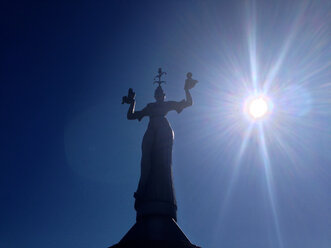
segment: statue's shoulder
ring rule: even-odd
[[[165,105],[167,107],[168,111],[173,110],[177,111],[177,113],[180,113],[185,107],[185,100],[181,100],[183,101],[167,101]]]
[[[143,111],[147,112],[146,111],[148,112],[149,111],[154,108],[153,107],[154,104],[153,103],[149,103],[144,107]]]

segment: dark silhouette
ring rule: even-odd
[[[161,76],[166,73],[159,68],[158,81],[153,82],[159,84],[155,91],[154,95],[156,102],[150,103],[140,111],[135,111],[135,94],[132,89],[129,89],[128,96],[123,97],[124,102],[129,103],[130,105],[127,115],[128,120],[140,120],[146,116],[150,118],[147,130],[143,138],[142,146],[141,175],[137,191],[134,195],[136,199],[135,204],[135,208],[137,211],[137,218],[147,215],[155,214],[168,215],[176,220],[176,209],[177,209],[173,186],[171,165],[172,161],[172,150],[174,135],[173,131],[166,117],[167,112],[175,110],[179,114],[183,109],[192,105],[192,98],[189,90],[196,84],[192,82],[192,74],[188,72],[188,78],[185,84],[186,99],[179,102],[175,101],[165,101],[165,94],[161,86]]]
[[[172,150],[174,135],[173,131],[166,117],[167,113],[174,110],[179,113],[185,108],[193,104],[192,98],[189,90],[194,87],[197,81],[192,79],[192,73],[187,73],[187,77],[184,87],[186,98],[181,101],[165,101],[165,94],[161,86],[161,84],[166,82],[161,80],[161,77],[166,74],[159,67],[158,74],[154,79],[158,86],[154,92],[155,102],[147,104],[147,106],[139,111],[135,111],[135,92],[130,88],[127,96],[122,97],[122,104],[126,103],[130,105],[127,114],[129,120],[140,120],[148,115],[150,120],[142,142],[141,174],[137,190],[134,194],[135,200],[135,208],[137,212],[137,222],[124,237],[119,244],[113,247],[194,247],[176,224],[177,216],[176,217],[177,206],[174,191],[172,176]]]

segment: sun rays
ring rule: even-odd
[[[272,26],[275,20],[263,24],[260,15],[272,19],[271,15],[258,13],[254,0],[251,5],[246,6],[246,18],[243,25],[246,32],[246,36],[241,45],[236,47],[228,42],[223,46],[230,50],[222,51],[225,58],[223,66],[219,69],[213,68],[211,80],[213,83],[209,98],[214,108],[209,118],[221,120],[214,124],[214,133],[210,131],[210,136],[217,134],[228,141],[222,148],[235,154],[232,177],[229,181],[227,190],[223,199],[223,206],[221,210],[220,219],[224,217],[225,213],[230,205],[231,197],[238,182],[238,175],[242,167],[246,153],[255,153],[263,166],[265,181],[275,235],[279,247],[283,247],[282,226],[275,190],[275,181],[273,173],[273,166],[282,166],[274,163],[272,153],[286,158],[294,166],[286,170],[296,170],[300,163],[298,151],[309,153],[310,145],[303,130],[309,128],[317,128],[316,120],[312,117],[314,113],[331,114],[330,103],[331,88],[330,79],[330,61],[324,59],[331,53],[327,45],[330,41],[328,23],[322,17],[318,18],[315,12],[322,11],[321,17],[328,15],[308,1],[304,1],[297,6],[291,5],[292,9],[286,10],[292,16],[274,16],[274,18],[287,18],[284,22],[286,32],[280,33],[272,33],[282,28]],[[266,25],[270,36],[268,42],[264,39],[268,36],[260,29],[261,25]],[[237,150],[232,150],[235,145]]]

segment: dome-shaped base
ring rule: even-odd
[[[173,248],[199,248],[191,243],[173,219],[167,216],[149,216],[138,220],[135,224],[122,239],[119,243],[115,245],[110,247],[111,248]]]
[[[120,242],[120,243],[110,247],[111,248],[201,248],[194,245],[189,242],[179,241],[171,241],[153,240],[145,241],[136,241],[124,242]]]

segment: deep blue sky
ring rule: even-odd
[[[227,247],[282,248],[331,248],[331,72],[331,28],[330,21],[331,4],[329,0],[313,1],[115,1],[2,1],[0,8],[1,32],[0,103],[1,124],[0,141],[0,247],[11,248],[64,247],[105,247],[117,243],[135,221],[133,193],[136,189],[140,171],[140,145],[148,120],[140,122],[126,120],[127,105],[121,105],[121,98],[131,86],[137,93],[137,109],[142,108],[153,99],[153,79],[159,66],[167,72],[165,89],[168,100],[181,100],[184,96],[183,88],[186,72],[191,71],[199,83],[192,91],[194,105],[179,115],[171,112],[168,116],[175,133],[173,160],[174,177],[178,206],[178,223],[192,242],[207,248]],[[263,123],[251,123],[242,112],[242,104],[254,87],[265,90],[274,103],[273,111]]]

